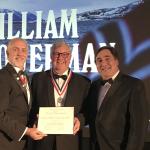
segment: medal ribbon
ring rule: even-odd
[[[70,69],[69,72],[67,79],[64,83],[61,89],[60,91],[60,89],[55,79],[54,79],[52,70],[51,69],[51,74],[52,80],[51,80],[54,88],[55,88],[59,96],[62,97],[60,96],[64,94],[62,93],[65,93],[69,82],[71,78],[72,74],[72,72]]]

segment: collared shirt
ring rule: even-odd
[[[26,88],[28,101],[28,105],[30,102],[30,92],[28,83],[27,82]],[[20,70],[20,68],[16,67],[15,67],[13,68],[15,69],[18,74]]]
[[[26,90],[27,90],[28,103],[29,105],[30,99],[30,95],[29,86],[27,82]],[[28,128],[29,127],[26,127],[23,133],[19,139],[17,140],[20,141],[21,141],[21,140],[25,134]],[[15,67],[13,68],[15,69],[18,74],[20,70],[20,68],[16,67]]]
[[[66,92],[62,93],[61,97],[56,90],[54,87],[54,92],[55,104],[56,108],[57,106],[61,106],[60,105],[57,100],[58,100],[58,99],[60,96],[63,100],[65,98],[66,94]],[[63,86],[65,81],[61,78],[57,79],[56,80],[56,81],[59,87],[61,88]],[[68,70],[67,70],[61,75],[67,75],[68,77]],[[67,92],[67,89],[66,90]]]
[[[99,110],[102,103],[107,93],[111,86],[112,85],[108,82],[107,82],[100,88],[98,101],[97,106],[97,110]],[[112,80],[116,80],[115,79],[119,73],[119,69],[114,75],[112,78]]]
[[[116,80],[115,79],[119,73],[121,71],[118,70],[112,78],[112,80]]]

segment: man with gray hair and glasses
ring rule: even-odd
[[[79,142],[81,137],[80,133],[81,134],[80,130],[84,124],[84,117],[82,112],[83,108],[83,102],[86,100],[90,84],[90,80],[83,76],[73,72],[72,71],[69,67],[71,56],[71,51],[69,45],[63,41],[59,41],[55,43],[54,43],[51,49],[51,69],[44,72],[37,73],[33,76],[32,81],[32,88],[33,96],[34,100],[32,109],[33,111],[33,118],[36,118],[36,114],[38,114],[39,108],[40,107],[74,107],[74,121],[73,134],[71,135],[62,134],[60,135],[52,135],[50,134],[42,140],[38,142],[35,142],[34,149],[37,150],[79,150],[80,146]]]

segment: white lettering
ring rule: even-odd
[[[78,48],[79,44],[73,44],[72,55],[70,63],[70,68],[73,68],[74,72],[80,72],[79,67],[79,53]],[[73,65],[73,63],[74,63],[74,64]]]
[[[4,37],[4,18],[5,14],[4,13],[0,13],[0,39],[2,39],[3,41]]]
[[[95,63],[95,58],[94,51],[92,43],[88,43],[86,52],[84,61],[82,71],[80,72],[87,72],[87,69],[90,68],[91,68],[91,72],[97,72],[97,69]]]
[[[16,35],[13,35],[13,13],[8,13],[8,39],[10,39],[14,38],[19,37],[20,33],[20,31],[17,31]]]
[[[40,60],[40,63],[41,61],[41,57],[39,53],[36,53],[37,48],[40,52],[43,52],[42,47],[42,45],[40,44],[36,44],[34,45],[30,45],[30,72],[38,72],[42,71],[43,67],[43,64],[41,64],[39,68],[36,68],[36,63],[35,62],[37,58],[39,61],[38,60],[38,64]]]
[[[27,12],[22,12],[22,38],[25,39],[33,39],[34,32],[33,29],[29,35],[27,35],[27,30],[28,32],[27,27]]]
[[[72,27],[72,38],[78,38],[79,36],[78,37],[77,26],[77,9],[72,9],[71,12],[70,21],[68,21],[67,12],[67,10],[62,10],[61,13],[62,11],[61,15],[62,13],[61,18],[60,33],[59,39],[60,38],[64,38],[64,29],[66,29],[67,36],[68,34],[69,36],[71,25]]]

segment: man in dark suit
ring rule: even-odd
[[[122,73],[119,69],[119,61],[118,54],[115,48],[107,46],[104,46],[99,49],[96,54],[96,65],[99,72],[101,76],[101,78],[93,82],[89,93],[87,117],[90,125],[90,129],[93,143],[96,150],[142,150],[144,143],[144,138],[147,126],[147,121],[146,102],[145,95],[144,86],[142,81],[138,79]]]
[[[26,41],[22,39],[18,38],[16,38],[9,41],[7,48],[7,55],[9,63],[2,69],[0,71],[0,150],[23,150],[25,149],[26,141],[26,135],[30,136],[31,137],[36,140],[40,140],[43,136],[44,135],[35,128],[27,128],[28,116],[31,105],[31,100],[30,98],[31,96],[27,79],[22,73],[22,76],[19,72],[24,70],[24,63],[26,62],[28,51],[28,46]]]
[[[72,72],[69,66],[71,55],[70,47],[63,41],[59,41],[55,43],[54,43],[51,49],[51,62],[52,66],[51,70],[35,74],[32,79],[32,84],[33,100],[34,98],[33,105],[33,111],[30,115],[35,114],[35,118],[39,111],[39,107],[62,107],[60,106],[69,107],[74,107],[74,126],[73,131],[74,135],[52,135],[50,134],[42,140],[41,141],[37,141],[33,149],[40,150],[79,150],[80,144],[80,138],[81,134],[80,130],[84,124],[84,118],[82,113],[83,103],[87,96],[90,84],[90,80],[78,74]]]

